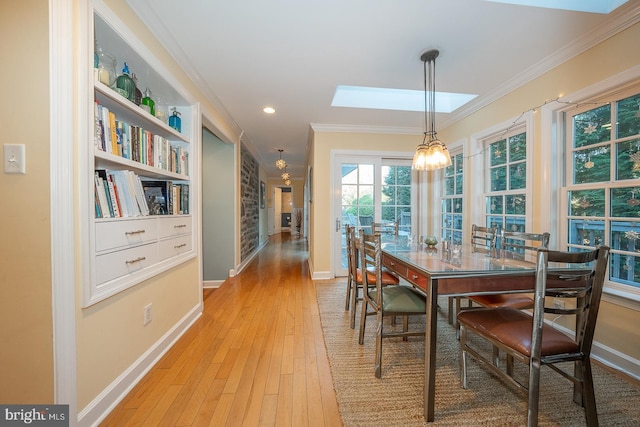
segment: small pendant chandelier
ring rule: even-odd
[[[278,149],[278,150],[280,154],[280,158],[275,162],[275,166],[279,169],[283,169],[286,167],[286,163],[285,160],[282,159],[282,152],[285,150],[281,149]]]
[[[289,180],[290,178],[290,173],[288,173],[285,165],[284,171],[281,175],[282,180],[285,181]]]
[[[413,158],[412,169],[430,171],[446,167],[451,165],[451,159],[447,148],[437,137],[435,126],[435,60],[439,54],[439,50],[433,49],[425,52],[420,56],[424,66],[424,85],[425,91],[424,95],[425,105],[425,129],[423,141],[417,148]]]

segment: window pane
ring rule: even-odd
[[[640,94],[623,99],[617,102],[617,118],[616,122],[617,126],[617,138],[624,138],[626,137],[640,134]]]
[[[582,190],[569,192],[568,195],[570,201],[568,214],[571,216],[596,216],[603,217],[605,214],[605,193],[604,189],[596,189],[592,190]]]
[[[396,181],[397,185],[411,185],[411,166],[396,166]]]
[[[396,187],[392,186],[382,186],[381,190],[382,194],[382,199],[381,201],[382,205],[395,205],[396,203],[396,195],[395,193]]]
[[[615,188],[611,189],[611,217],[625,217],[636,218],[640,217],[640,187],[626,187],[624,188]]]
[[[445,180],[445,195],[454,195],[455,193],[455,176],[450,176],[452,177],[446,177]]]
[[[396,183],[395,168],[394,166],[388,166],[384,165],[381,169],[382,178],[382,182],[389,185],[392,185]]]
[[[526,136],[525,132],[520,134],[516,135],[509,138],[509,161],[513,162],[527,159],[526,158]]]
[[[358,165],[354,164],[342,164],[342,184],[356,184],[358,181]]]
[[[611,253],[610,258],[610,266],[609,273],[610,279],[614,282],[620,283],[636,287],[640,287],[640,258],[636,256],[626,255],[628,254]]]
[[[490,144],[490,166],[502,165],[506,163],[506,140],[501,140]]]
[[[457,175],[456,178],[455,190],[455,194],[460,195],[463,193],[463,176],[461,175]]]
[[[573,123],[574,147],[583,147],[611,140],[610,124],[611,126],[611,106],[608,104],[574,116]]]
[[[611,228],[611,249],[614,249],[631,252],[637,252],[640,248],[640,225],[638,222],[624,221],[612,221]]]
[[[526,215],[526,197],[523,193],[518,195],[506,195],[506,214],[521,215]]]
[[[362,164],[359,167],[359,180],[360,184],[374,184],[374,165]]]
[[[573,152],[573,158],[574,174],[573,181],[575,184],[599,182],[605,182],[610,180],[610,146],[607,145],[592,149]]]
[[[461,198],[454,198],[453,200],[452,198],[453,206],[453,212],[458,213],[462,213],[462,205],[463,199]]]
[[[391,222],[395,221],[397,216],[399,216],[400,215],[396,215],[396,207],[394,206],[382,206],[381,210],[382,220],[383,221],[391,221]]]
[[[590,221],[579,219],[574,219],[569,221],[569,244],[594,247],[604,243],[604,221]]]
[[[526,165],[525,161],[520,163],[510,165],[509,170],[509,186],[511,190],[520,189],[526,188]]]
[[[640,178],[640,139],[639,139],[629,141],[616,144],[617,156],[617,169],[616,174],[618,180],[635,179]],[[640,120],[637,120],[639,124]]]
[[[503,196],[492,196],[487,199],[488,201],[487,212],[491,214],[502,214],[503,212]]]
[[[452,208],[451,207],[452,203],[452,199],[450,199],[446,198],[448,199],[443,199],[441,200],[442,206],[442,212],[444,213],[448,213],[452,212]]]
[[[506,173],[507,169],[505,165],[501,167],[496,167],[491,170],[491,191],[504,191],[507,189],[506,180]]]
[[[360,192],[358,202],[361,205],[369,205],[373,206],[374,200],[373,193],[374,195],[374,189],[373,185],[360,185],[359,188]]]
[[[504,227],[502,216],[490,216],[488,217],[487,218],[487,227],[491,227],[502,228]]]
[[[505,230],[507,230],[513,232],[525,232],[525,218],[523,217],[506,217],[506,221]]]
[[[357,185],[342,185],[342,205],[352,205],[356,201],[358,196],[357,193]]]
[[[456,174],[462,174],[463,172],[463,158],[462,154],[456,154],[458,155],[454,156],[455,160],[455,170]]]

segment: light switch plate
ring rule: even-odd
[[[4,172],[8,174],[26,174],[26,161],[25,154],[26,150],[24,144],[4,144]]]

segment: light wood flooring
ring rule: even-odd
[[[329,426],[342,426],[336,400],[317,307],[315,287],[308,273],[306,240],[284,233],[272,237],[267,245],[241,274],[228,280],[217,290],[205,290],[203,315],[100,425],[105,426]]]

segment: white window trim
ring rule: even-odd
[[[564,112],[580,102],[586,102],[596,97],[606,96],[606,92],[616,92],[637,80],[640,73],[640,64],[623,72],[617,74],[583,89],[564,96],[558,101],[549,102],[540,109],[541,119],[541,147],[542,153],[547,153],[558,162],[542,162],[539,183],[542,187],[543,205],[550,206],[548,218],[542,217],[550,223],[551,238],[550,246],[566,250],[565,237],[568,231],[566,221],[561,221],[562,213],[566,211],[566,198],[561,190],[564,184],[561,180],[564,163],[564,141],[565,137],[564,122]],[[607,281],[605,285],[603,296],[604,301],[635,310],[640,312],[640,289],[636,292],[630,292],[631,287]]]

